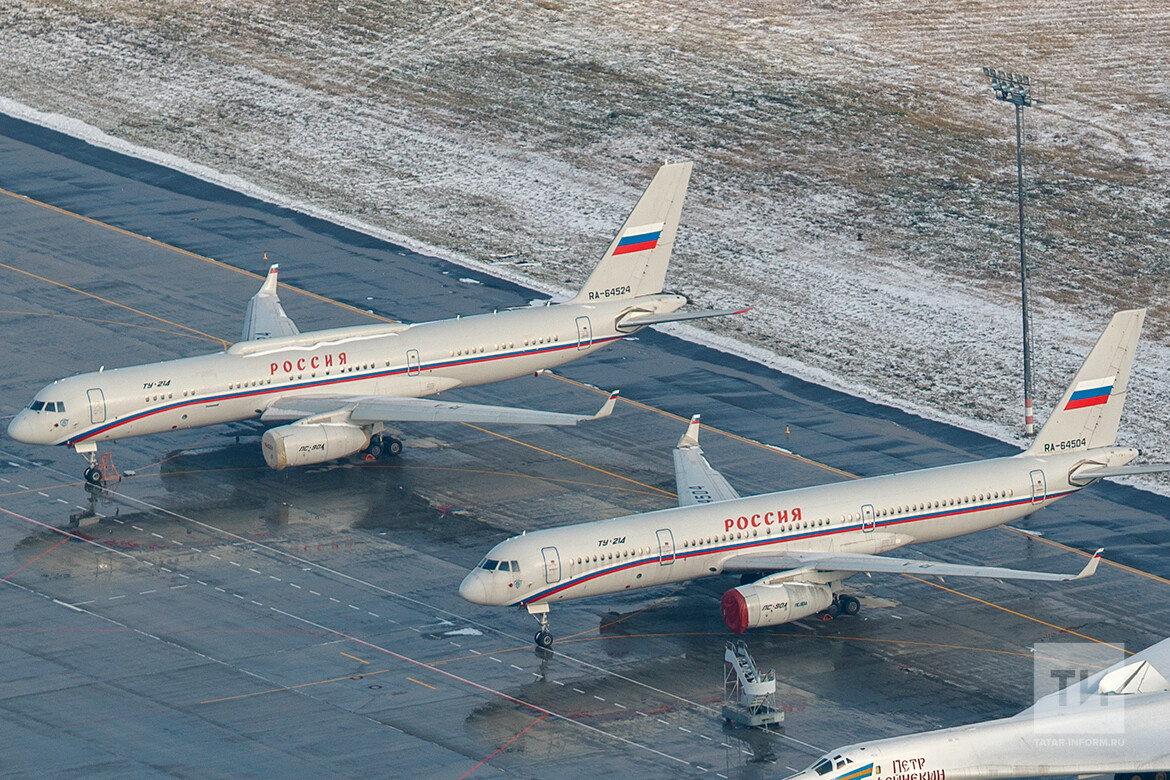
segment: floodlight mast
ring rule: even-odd
[[[1026,265],[1023,166],[1023,131],[1022,108],[1043,103],[1046,96],[1044,84],[1040,81],[1023,75],[983,66],[983,73],[990,78],[997,100],[1014,104],[1016,121],[1019,239],[1023,335],[1024,384],[1025,408],[1025,435],[1031,436],[1035,435],[1032,387],[1031,338],[1031,320],[1029,304],[1028,273]]]

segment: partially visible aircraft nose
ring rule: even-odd
[[[483,572],[479,568],[469,573],[462,582],[459,588],[459,595],[466,600],[473,603],[484,605],[488,604],[487,595],[487,587],[483,580]]]
[[[10,422],[7,429],[8,436],[13,439],[20,442],[33,444],[38,443],[35,434],[35,416],[27,410],[21,410]]]

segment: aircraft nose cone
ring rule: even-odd
[[[487,589],[479,570],[475,570],[468,574],[462,582],[459,588],[459,595],[466,600],[472,603],[484,605],[488,604],[487,597]]]
[[[8,436],[17,441],[25,443],[36,443],[33,430],[33,421],[27,411],[22,411],[15,416],[10,422],[7,429]]]

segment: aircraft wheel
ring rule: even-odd
[[[536,644],[540,647],[546,649],[550,648],[553,644],[554,640],[553,636],[548,631],[543,630],[536,632],[534,639]]]
[[[102,474],[100,470],[91,467],[87,467],[84,472],[83,475],[87,483],[91,485],[101,485],[102,481]]]
[[[380,436],[371,437],[370,443],[365,452],[369,457],[370,461],[376,459],[383,455],[385,448],[385,444],[383,438]]]
[[[855,597],[847,595],[841,595],[838,600],[840,611],[844,614],[852,616],[857,615],[861,609],[860,601]]]
[[[392,456],[399,456],[403,449],[402,442],[394,438],[390,438],[385,445],[385,454]]]

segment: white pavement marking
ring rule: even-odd
[[[425,670],[429,673],[439,675],[467,686],[542,713],[561,722],[642,750],[665,759],[687,766],[691,766],[690,762],[652,747],[604,730],[508,694],[427,664],[383,647],[275,608],[269,607],[274,611],[291,619],[297,620],[320,630],[325,631]]]

